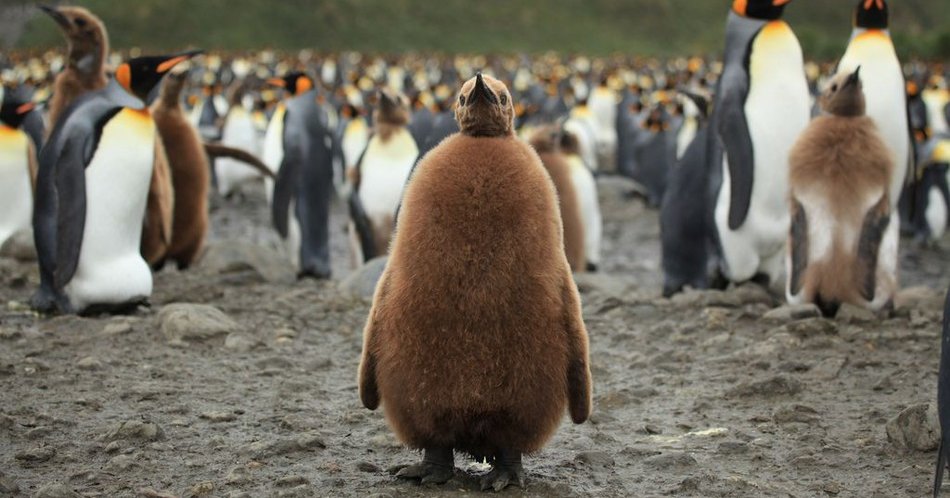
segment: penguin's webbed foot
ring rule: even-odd
[[[403,467],[395,474],[397,478],[406,479],[418,479],[421,484],[433,483],[434,484],[444,484],[454,477],[454,458],[452,448],[427,448],[424,452],[424,458],[420,463]]]
[[[496,492],[501,491],[510,485],[514,484],[523,489],[525,488],[525,475],[521,460],[521,453],[512,453],[504,452],[493,459],[492,463],[493,467],[491,471],[480,479],[480,484],[481,490],[485,491],[490,489]]]

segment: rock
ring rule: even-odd
[[[214,411],[209,412],[205,412],[199,415],[200,418],[214,422],[228,422],[236,420],[237,418],[236,414],[230,412]]]
[[[816,410],[809,406],[798,404],[791,404],[778,408],[773,415],[773,420],[776,424],[795,423],[812,423],[819,420],[818,414]]]
[[[225,483],[238,486],[247,484],[251,482],[251,480],[248,469],[243,466],[239,466],[232,469],[225,478]]]
[[[143,498],[178,498],[178,496],[174,494],[166,492],[161,492],[154,489],[146,487],[147,488],[141,488],[137,490],[137,496]]]
[[[360,472],[373,473],[377,473],[381,471],[380,467],[372,463],[363,461],[365,462],[359,462],[356,467]]]
[[[594,292],[602,294],[606,296],[620,297],[627,294],[633,282],[628,278],[624,278],[602,272],[585,272],[573,274],[574,279],[579,291],[583,294]]]
[[[774,300],[766,288],[756,284],[745,284],[732,289],[731,293],[735,296],[739,303],[743,305],[764,304],[770,306],[774,305]]]
[[[104,441],[117,441],[122,440],[152,442],[164,439],[164,432],[157,424],[147,419],[143,418],[124,421],[102,437]]]
[[[925,286],[917,286],[903,289],[897,292],[894,298],[894,308],[897,313],[903,310],[908,311],[912,309],[942,309],[943,296],[940,292]]]
[[[31,440],[35,440],[44,438],[48,436],[53,432],[51,428],[47,427],[35,427],[35,428],[28,430],[24,435],[25,438]]]
[[[117,336],[126,334],[132,331],[132,325],[128,321],[122,320],[120,321],[114,321],[107,324],[103,329],[101,333],[104,336]]]
[[[835,319],[846,323],[869,323],[879,321],[878,317],[871,311],[865,308],[848,303],[843,303],[839,309]]]
[[[0,496],[4,496],[8,495],[13,496],[20,494],[20,489],[18,483],[12,478],[6,475],[0,470]]]
[[[93,371],[101,369],[103,367],[103,363],[95,357],[88,356],[81,359],[76,363],[77,368],[88,371]]]
[[[39,447],[17,452],[14,457],[17,461],[27,465],[40,463],[48,461],[56,455],[56,451],[50,447]]]
[[[385,268],[388,256],[382,256],[373,259],[367,262],[355,270],[343,280],[339,283],[338,288],[341,293],[350,297],[362,299],[366,301],[372,301],[376,286]]]
[[[939,444],[940,430],[935,403],[913,405],[900,412],[897,416],[887,422],[886,429],[888,440],[897,447],[910,450],[929,451],[936,449]]]
[[[32,229],[25,229],[15,233],[0,246],[0,257],[12,258],[24,262],[32,262],[37,260],[37,256],[34,243],[33,233]]]
[[[837,378],[846,363],[846,358],[826,358],[812,368],[810,374],[815,378],[819,380],[832,380]]]
[[[615,463],[614,458],[609,455],[608,453],[600,451],[586,451],[577,453],[574,460],[577,462],[592,468],[600,468],[602,469],[612,467]]]
[[[80,498],[81,495],[68,486],[57,483],[51,483],[53,484],[48,484],[42,487],[33,494],[33,498]]]
[[[300,452],[306,452],[326,448],[325,444],[320,436],[312,433],[309,433],[298,437],[290,439],[283,439],[275,441],[261,441],[249,444],[240,450],[240,452],[256,460],[264,459],[270,457]]]
[[[765,380],[741,383],[727,392],[727,396],[736,397],[750,397],[759,396],[763,397],[780,396],[789,396],[799,393],[803,387],[801,382],[793,378],[788,377],[784,375],[778,375]]]
[[[280,478],[274,483],[278,487],[293,487],[302,485],[309,484],[309,480],[303,476],[297,475],[291,475]]]
[[[771,310],[763,315],[762,319],[775,322],[785,322],[812,318],[816,318],[821,316],[820,310],[813,304],[808,303],[796,305],[785,305]]]
[[[835,495],[839,494],[842,490],[841,485],[835,482],[829,482],[822,485],[822,490],[826,493],[831,495]]]
[[[274,283],[287,283],[292,282],[296,279],[295,270],[285,256],[276,251],[254,243],[237,240],[222,240],[209,246],[208,250],[198,263],[198,267],[217,274],[228,275],[245,273],[249,272],[255,276],[255,280]]]
[[[196,498],[211,495],[215,488],[214,483],[210,481],[205,481],[193,485],[185,496],[188,498]]]
[[[193,341],[200,342],[231,333],[239,328],[238,324],[218,309],[209,305],[180,303],[165,305],[158,314],[162,332],[169,343],[179,345],[187,341]]]
[[[113,473],[125,472],[137,465],[137,456],[121,454],[114,457],[107,462],[104,469]]]
[[[691,467],[697,464],[695,458],[688,454],[683,452],[670,452],[646,458],[643,462],[645,466],[659,470],[663,469]]]
[[[748,444],[740,441],[724,441],[718,445],[717,451],[721,454],[726,455],[742,454],[748,452],[749,448]]]
[[[260,341],[250,335],[238,332],[232,332],[226,337],[224,345],[225,349],[240,353],[245,353],[250,351],[259,345]]]
[[[830,320],[822,318],[810,318],[788,323],[785,327],[790,333],[798,335],[802,337],[807,338],[815,336],[832,335],[837,332],[837,324]]]
[[[718,290],[687,290],[673,296],[670,300],[676,307],[693,308],[723,307],[734,308],[740,306],[741,302],[737,295]]]

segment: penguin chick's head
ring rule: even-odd
[[[785,5],[792,0],[734,0],[733,5],[733,11],[739,15],[750,18],[765,20],[772,20],[781,19]]]
[[[282,88],[288,92],[293,96],[301,95],[314,88],[314,80],[304,73],[300,72],[292,72],[281,78],[271,78],[267,80],[268,84]]]
[[[374,122],[397,126],[403,126],[408,124],[410,116],[409,112],[409,100],[403,95],[384,88],[379,90],[378,95],[378,105],[374,112]]]
[[[842,73],[835,76],[822,94],[820,100],[821,109],[828,114],[845,117],[857,117],[865,114],[865,99],[859,74],[860,66],[851,73]]]
[[[161,56],[149,56],[134,58],[120,65],[116,70],[115,77],[119,84],[131,94],[145,101],[152,90],[161,80],[163,76],[179,63],[189,59],[203,52],[200,51],[189,51],[180,54]]]
[[[30,100],[22,98],[21,92],[7,91],[3,93],[2,104],[0,104],[0,123],[15,129],[19,128],[24,120],[31,111],[35,108],[35,104]]]
[[[885,0],[859,0],[857,7],[855,8],[854,21],[854,26],[858,28],[871,29],[888,29],[888,8]]]
[[[484,76],[479,72],[476,76],[464,83],[458,97],[455,114],[462,133],[469,136],[494,137],[513,135],[513,127],[514,109],[511,97],[504,83],[490,76]]]
[[[41,5],[40,9],[50,16],[59,26],[67,39],[69,47],[69,64],[84,73],[90,73],[100,70],[102,64],[108,51],[108,36],[104,25],[100,19],[85,8],[72,6],[56,7]]]
[[[162,84],[160,97],[160,101],[164,104],[170,106],[177,106],[180,100],[180,97],[186,83],[189,72],[186,66],[179,66],[174,70],[170,71]]]
[[[559,153],[562,131],[560,127],[553,125],[547,125],[539,128],[529,137],[529,144],[539,153]]]

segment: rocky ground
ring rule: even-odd
[[[97,496],[471,496],[485,467],[458,458],[456,478],[440,488],[396,481],[386,469],[420,457],[398,446],[380,414],[363,409],[355,381],[371,271],[348,278],[343,209],[334,213],[334,282],[295,281],[279,250],[262,196],[252,189],[247,195],[216,203],[211,249],[201,265],[186,273],[167,270],[157,276],[151,309],[120,317],[38,317],[24,306],[38,281],[35,264],[7,257],[0,264],[0,495],[50,497]],[[595,408],[591,421],[578,427],[566,422],[544,451],[526,458],[527,489],[508,488],[505,494],[535,496],[925,496],[930,488],[936,444],[935,395],[942,296],[947,284],[949,245],[915,249],[906,240],[901,274],[905,285],[893,316],[882,320],[851,307],[835,320],[816,318],[810,309],[788,309],[759,287],[746,286],[724,292],[693,292],[668,300],[660,298],[658,215],[622,195],[626,187],[614,179],[601,180],[606,242],[601,274],[578,276],[590,336]]]

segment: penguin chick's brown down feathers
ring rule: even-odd
[[[72,6],[58,7],[41,6],[42,10],[48,14],[59,26],[67,40],[68,52],[65,69],[56,77],[48,115],[48,130],[52,130],[63,110],[78,97],[87,92],[103,88],[107,85],[108,80],[104,67],[109,50],[109,43],[107,31],[101,20],[85,8]]]
[[[209,165],[202,142],[197,131],[187,118],[180,102],[180,96],[186,79],[187,71],[167,75],[162,84],[160,96],[152,106],[152,113],[164,146],[171,172],[171,177],[174,194],[174,210],[170,243],[164,259],[175,261],[181,270],[193,264],[202,253],[208,228],[208,213],[207,198],[210,181]]]
[[[821,97],[820,102],[824,115],[815,118],[798,139],[790,154],[790,204],[792,221],[789,244],[789,270],[788,295],[791,302],[815,302],[827,314],[834,314],[840,304],[846,302],[864,306],[887,299],[896,285],[895,276],[879,268],[879,252],[891,250],[881,246],[883,232],[891,215],[888,188],[893,168],[888,151],[872,119],[865,116],[863,92],[857,71],[835,78]]]
[[[172,237],[174,205],[174,195],[171,173],[161,133],[157,133],[155,139],[155,156],[147,199],[147,204],[141,239],[141,254],[148,264],[153,267],[160,265],[165,259]]]
[[[426,460],[400,477],[417,477],[434,456],[451,470],[451,449],[491,459],[496,466],[514,453],[520,470],[520,453],[537,451],[554,434],[566,407],[575,423],[586,421],[591,409],[591,382],[588,361],[588,337],[581,315],[580,299],[563,250],[562,229],[554,187],[533,149],[515,137],[512,129],[513,109],[510,95],[502,82],[480,75],[463,85],[456,114],[462,131],[446,139],[424,157],[407,187],[391,254],[377,289],[364,333],[364,348],[359,374],[359,392],[364,405],[373,410],[382,402],[387,420],[399,439],[412,448],[426,448]],[[500,490],[508,481],[495,481],[488,484]]]
[[[529,143],[539,155],[543,165],[552,179],[557,192],[560,212],[563,223],[564,247],[569,265],[574,272],[582,272],[586,270],[586,259],[584,249],[584,228],[579,204],[576,191],[571,176],[570,166],[565,160],[559,148],[560,134],[558,127],[548,126],[540,129],[531,136]]]

